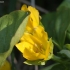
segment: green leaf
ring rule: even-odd
[[[67,9],[65,8],[63,9],[58,12],[57,13],[57,17],[55,25],[56,35],[57,33],[57,39],[60,46],[63,47],[65,41],[67,29],[70,23],[70,9],[69,8]]]
[[[57,40],[55,30],[55,26],[56,14],[54,11],[53,13],[49,13],[42,16],[42,20],[41,20],[44,27],[45,27],[45,31],[48,32],[48,36],[51,37],[52,37],[53,40],[57,43],[55,39],[56,38]]]
[[[54,66],[49,70],[66,70],[66,67],[62,64],[58,64]]]
[[[58,10],[62,9],[63,8],[70,8],[70,0],[64,0],[61,4],[57,9]]]
[[[45,61],[43,60],[33,60],[35,61],[26,60],[24,63],[28,65],[45,65]]]
[[[59,53],[63,55],[63,54],[69,58],[70,58],[70,51],[68,50],[61,50]]]
[[[70,44],[65,44],[64,47],[68,49],[69,51],[70,49]]]
[[[49,13],[44,16],[42,16],[42,22],[45,28],[48,33],[49,37],[52,37],[53,41],[58,47],[60,49],[62,49],[65,41],[67,29],[70,24],[70,8],[66,7],[60,7],[62,8],[56,11],[58,12]],[[70,3],[69,2],[69,4],[70,4]]]
[[[24,32],[28,18],[27,14],[28,16],[27,12],[26,12],[19,10],[20,11],[15,11],[11,13],[8,15],[6,15],[0,18],[0,67],[6,59],[10,54],[12,51],[14,46],[20,39]]]
[[[70,26],[69,24],[66,35],[69,41],[70,41]]]
[[[70,70],[70,63],[63,65],[65,64],[54,63],[56,64],[53,64],[49,66],[48,66],[45,68],[44,68],[40,70]]]
[[[54,67],[56,65],[58,65],[58,63],[54,63],[56,64],[53,64],[42,69],[40,70],[51,70],[53,66]]]
[[[66,63],[66,70],[70,70],[70,61],[67,65]]]

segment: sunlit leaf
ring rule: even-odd
[[[25,29],[28,18],[27,14],[28,16],[27,12],[25,12],[18,10],[20,11],[15,11],[11,13],[8,15],[6,15],[0,18],[0,67],[2,65],[5,60],[10,54],[14,46],[19,40],[23,34],[24,33],[24,29]]]

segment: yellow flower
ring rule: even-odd
[[[0,70],[11,70],[11,64],[6,60],[4,64],[0,67]]]
[[[38,26],[34,31],[32,34],[31,34],[27,32],[25,32],[23,36],[20,41],[22,41],[20,43],[16,44],[17,48],[22,52],[24,58],[26,58],[28,60],[36,60],[41,59],[48,60],[52,57],[53,51],[53,45],[51,40],[48,40],[48,36],[46,32],[45,32],[43,27],[42,26]]]
[[[39,24],[39,14],[38,9],[37,11],[34,7],[28,6],[28,9],[26,5],[23,5],[21,8],[21,10],[25,11],[29,11],[30,13],[28,21],[26,28],[26,31],[32,32],[34,28],[38,26]]]
[[[53,53],[53,44],[51,39],[48,39],[48,36],[44,29],[45,28],[38,23],[40,23],[39,16],[39,12],[34,8],[30,6],[29,5],[28,9],[26,5],[23,5],[21,9],[22,10],[26,11],[30,11],[30,13],[28,21],[25,32],[24,33],[24,34],[20,40],[20,41],[17,45],[16,43],[16,47],[20,50],[23,55],[24,59],[25,57],[26,59],[31,61],[32,60],[40,60],[38,59],[48,60],[52,57]]]

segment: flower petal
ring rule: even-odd
[[[17,49],[22,53],[23,53],[24,47],[22,46],[24,46],[23,42],[19,42],[21,43],[16,44]]]
[[[26,11],[28,11],[27,6],[28,5],[23,5],[21,8],[21,10]]]
[[[39,25],[39,14],[38,10],[37,10],[33,7],[29,6],[28,9],[31,13],[30,15],[31,19],[33,22],[33,27],[35,27]]]
[[[47,40],[47,44],[46,48],[47,46],[46,51],[46,55],[44,60],[48,60],[51,59],[52,55],[53,57],[53,44],[51,38],[48,42]]]

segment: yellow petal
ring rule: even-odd
[[[33,22],[29,19],[31,19],[29,15],[28,23],[27,21],[26,31],[30,32],[30,34],[33,30]]]
[[[50,44],[48,40],[47,42],[45,54],[45,56],[44,60],[48,60],[48,58],[50,51]]]
[[[33,27],[35,27],[39,25],[39,14],[38,10],[37,10],[33,7],[29,6],[28,9],[29,10],[31,14],[30,15],[31,19],[33,22]]]
[[[26,5],[23,5],[21,8],[21,10],[26,11],[30,11],[29,19],[28,20],[27,25],[25,30],[29,32],[32,32],[34,28],[36,28],[39,24],[39,14],[38,10],[37,10],[33,7],[29,6],[28,9]]]
[[[51,59],[52,55],[53,57],[53,45],[51,37],[49,40],[50,44],[50,49],[49,53],[48,60]]]
[[[29,49],[25,48],[23,53],[23,57],[29,60],[37,60],[39,58],[35,56],[39,55],[38,54],[33,52],[33,51],[30,50],[30,47]]]
[[[41,41],[42,40],[40,40],[34,36],[30,34],[29,33],[30,38],[34,41],[34,46],[38,48],[39,53],[44,54],[45,49]]]
[[[26,4],[25,6],[24,4],[21,8],[21,10],[26,11],[28,11]]]
[[[44,31],[44,28],[41,26],[39,26],[35,28],[34,31],[33,35],[39,38],[41,38],[43,35],[42,31]]]
[[[17,49],[22,53],[23,53],[24,47],[24,46],[23,42],[19,42],[21,43],[16,44]]]
[[[36,37],[40,42],[41,40],[42,48],[46,49],[46,44],[48,40],[48,34],[45,32],[43,27],[39,25],[35,30],[34,29],[33,36]]]
[[[48,36],[44,29],[40,24],[37,28],[35,28],[33,35],[40,39],[41,39],[42,42],[42,39],[44,43],[45,39],[47,41],[48,40]]]
[[[30,43],[30,44],[34,45],[34,41],[30,38],[30,34],[26,32],[25,32],[23,36],[22,37],[22,41],[24,41],[25,39],[25,41]]]
[[[22,48],[24,48],[23,53],[23,57],[29,60],[35,60],[39,58],[37,57],[39,53],[35,53],[33,49],[34,46],[31,44],[27,42],[23,42],[24,47]]]
[[[33,49],[34,46],[31,44],[27,42],[24,41],[16,45],[16,46],[19,50],[20,51],[22,52],[24,58],[28,59],[29,60],[35,60],[39,58],[37,57],[39,53],[35,53]]]
[[[43,55],[39,52],[37,53],[36,51],[35,53],[32,47],[31,49],[27,47],[28,48],[25,48],[23,53],[23,57],[29,60],[33,60],[44,59],[45,56]],[[35,47],[34,46],[29,44],[29,46]]]
[[[46,51],[46,55],[44,59],[45,60],[49,60],[53,55],[53,44],[51,38],[48,42],[47,40],[47,44],[46,48],[47,46]]]
[[[28,33],[24,33],[23,37],[22,38],[24,39],[24,41],[28,42],[28,43],[30,43],[31,45],[33,45],[33,50],[36,51],[38,53],[38,52],[42,52],[43,50],[42,50],[42,45],[41,44],[42,44],[41,41],[40,41],[32,35]],[[23,40],[22,41],[23,41]]]

